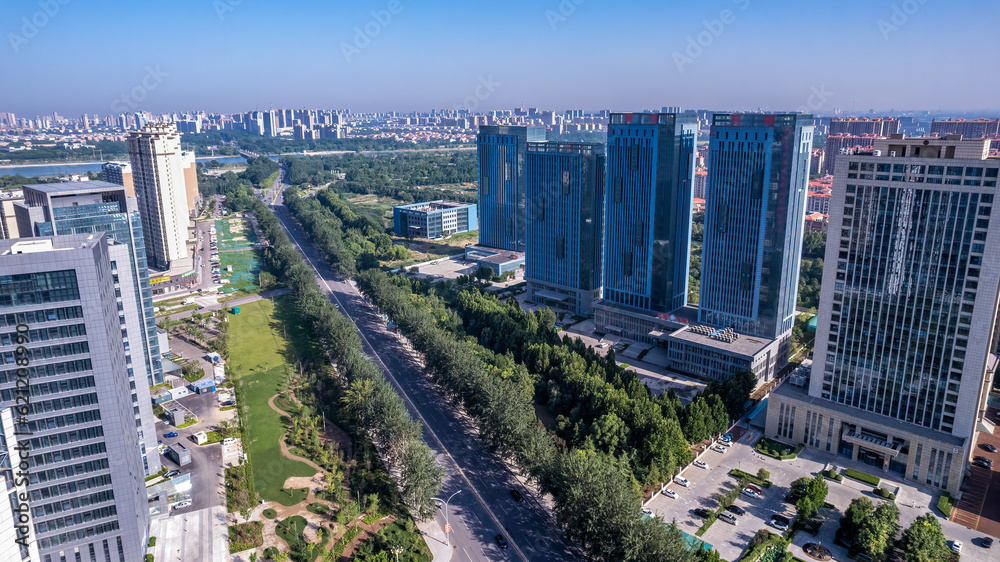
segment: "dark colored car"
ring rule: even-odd
[[[513,499],[517,502],[522,502],[523,498],[522,494],[517,490],[511,489],[510,493]]]
[[[994,539],[991,537],[983,537],[981,540],[981,544],[983,548],[987,548],[987,549],[991,548]]]
[[[998,450],[997,449],[994,445],[990,444],[983,444],[979,446],[990,453],[994,453]]]
[[[977,460],[972,463],[975,466],[984,468],[988,469],[992,469],[992,463],[980,460]]]
[[[729,511],[737,515],[742,516],[746,514],[746,511],[742,508],[738,506],[734,505],[730,505],[727,509],[727,511]]]
[[[228,406],[232,406],[236,405],[236,402],[231,400],[221,403],[223,404],[220,405],[224,407]]]
[[[508,543],[504,536],[501,534],[499,534],[495,536],[495,540],[500,549],[506,549],[508,545]]]
[[[169,471],[164,474],[164,478],[172,478],[178,476],[181,472],[178,470],[173,470]]]
[[[710,517],[711,513],[706,509],[702,508],[698,508],[694,510],[694,514],[699,517],[703,518],[707,518]]]
[[[980,460],[984,462],[992,462],[991,460],[983,456],[977,456],[973,457],[973,460]]]
[[[790,522],[788,518],[781,515],[774,514],[772,517],[773,520],[782,523],[788,525]]]

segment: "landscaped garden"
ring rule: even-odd
[[[762,454],[781,460],[788,460],[796,458],[798,454],[805,445],[791,446],[763,436],[755,445],[755,449]]]

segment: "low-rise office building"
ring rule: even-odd
[[[396,206],[393,210],[394,231],[396,235],[417,238],[437,239],[459,233],[473,231],[478,229],[476,204],[439,200],[435,201]]]

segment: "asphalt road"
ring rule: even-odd
[[[446,470],[446,479],[441,494],[445,498],[460,491],[449,503],[449,522],[452,527],[453,560],[469,561],[510,560],[553,561],[582,559],[581,555],[570,547],[552,518],[533,493],[519,483],[507,466],[485,448],[475,435],[474,425],[443,398],[413,355],[407,351],[396,335],[387,331],[382,320],[351,284],[334,273],[321,257],[301,227],[291,219],[281,204],[279,195],[273,208],[292,240],[316,272],[321,289],[330,294],[345,315],[356,323],[367,353],[376,359],[402,393],[412,414],[423,423],[425,440]],[[512,543],[508,549],[500,550],[493,539],[500,532]],[[522,502],[515,502],[510,493],[515,488],[525,497]],[[440,510],[436,519],[443,527],[444,515]]]

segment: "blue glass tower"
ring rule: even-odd
[[[125,187],[101,181],[30,185],[24,187],[25,201],[15,209],[22,235],[46,236],[105,232],[108,238],[128,245],[134,274],[128,282],[141,309],[134,315],[139,323],[133,328],[140,333],[130,335],[141,342],[137,361],[142,361],[137,374],[145,373],[149,386],[163,382],[163,372],[147,265],[142,225],[135,198],[127,195]]]
[[[650,313],[668,313],[685,305],[688,280],[695,149],[697,127],[696,114],[654,113],[612,113],[608,123],[603,282],[603,302]]]
[[[794,324],[814,117],[807,114],[714,114],[709,143],[709,172],[706,190],[706,212],[699,307],[699,321],[732,329],[742,333],[775,339],[781,338],[790,332]],[[787,357],[787,346],[778,355]]]
[[[502,126],[481,126],[477,139],[479,245],[523,253],[525,246],[526,211],[525,204],[525,161],[528,142],[545,141],[545,131],[544,127]]]
[[[592,315],[592,304],[599,297],[603,248],[604,148],[601,144],[581,143],[552,143],[528,143],[526,176],[527,226],[525,257],[525,275],[529,300],[547,305],[554,310],[559,310],[586,317]]]

